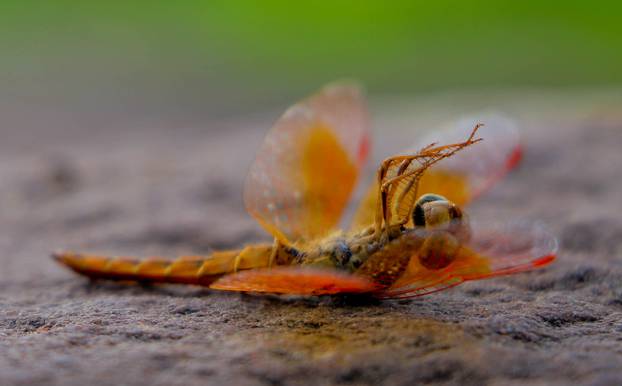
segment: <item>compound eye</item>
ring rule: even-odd
[[[418,200],[413,213],[413,221],[415,226],[428,228],[441,229],[448,231],[455,236],[462,242],[469,241],[471,234],[468,216],[457,206],[443,197],[435,194],[425,194]]]
[[[423,195],[418,199],[413,212],[413,222],[415,226],[423,226],[430,225],[427,216],[430,215],[426,213],[426,209],[429,211],[431,207],[430,205],[436,203],[445,203],[449,204],[449,201],[445,197],[435,194],[429,194],[431,193]],[[438,213],[438,209],[434,211]]]

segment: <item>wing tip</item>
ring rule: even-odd
[[[552,263],[557,257],[556,253],[552,253],[547,255],[546,255],[536,259],[532,261],[532,265],[534,268],[538,268],[546,266]]]
[[[512,151],[506,160],[506,169],[507,171],[511,170],[518,165],[523,158],[524,152],[523,146],[519,142],[516,146]]]

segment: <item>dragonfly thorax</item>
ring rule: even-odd
[[[331,236],[326,238],[309,249],[302,252],[298,252],[298,256],[293,260],[295,264],[311,266],[321,268],[334,268],[350,272],[354,272],[367,260],[370,255],[382,248],[385,242],[372,239],[366,232],[351,234],[340,234]]]

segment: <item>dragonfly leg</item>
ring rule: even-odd
[[[377,176],[379,188],[378,192],[379,202],[376,214],[375,233],[376,237],[380,237],[383,223],[386,236],[389,239],[392,228],[402,225],[409,221],[416,200],[405,200],[406,197],[416,196],[420,178],[422,177],[426,170],[438,162],[475,143],[480,142],[481,138],[475,138],[476,131],[483,125],[477,124],[473,129],[467,140],[463,142],[440,146],[428,145],[415,154],[391,157],[383,161],[378,171]],[[399,183],[404,186],[402,190],[398,190]],[[398,216],[394,222],[393,215]]]
[[[275,261],[278,254],[278,252],[281,246],[279,239],[275,237],[274,240],[271,253],[269,259],[268,264],[268,268],[271,268],[274,264]]]
[[[241,252],[236,255],[234,259],[233,264],[232,272],[235,273],[238,271],[240,264],[241,263],[244,250],[241,251]]]

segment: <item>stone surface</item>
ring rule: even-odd
[[[412,130],[463,110],[490,104],[510,110],[522,120],[526,152],[523,165],[471,208],[472,216],[541,219],[549,224],[561,241],[560,259],[543,271],[466,284],[438,294],[413,300],[376,302],[364,299],[275,297],[217,293],[198,288],[125,286],[113,283],[91,283],[56,266],[47,255],[56,248],[72,248],[116,254],[171,255],[237,246],[266,237],[244,212],[240,195],[244,174],[270,120],[217,122],[202,130],[123,130],[119,127],[102,132],[66,132],[59,128],[17,134],[3,127],[0,152],[0,384],[111,385],[235,384],[239,385],[324,384],[373,384],[410,385],[418,383],[459,384],[622,384],[622,177],[622,117],[614,105],[602,105],[603,99],[580,101],[559,98],[543,106],[529,94],[503,99],[484,97],[474,104],[469,96],[411,101],[376,101],[377,160],[413,137]]]

